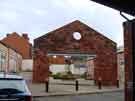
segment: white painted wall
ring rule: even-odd
[[[66,72],[67,70],[67,65],[51,64],[53,65],[49,65],[51,66],[49,68],[52,73],[53,71],[53,74],[55,74],[59,72]],[[71,66],[70,64],[70,69],[73,74],[82,74],[86,72],[86,68],[82,68],[78,69],[80,68],[75,68],[73,64]]]
[[[74,68],[73,74],[77,74],[80,75],[85,73],[86,72],[86,68]]]
[[[22,56],[17,52],[11,48],[9,48],[6,46],[0,43],[0,71],[14,72],[18,72],[21,68],[22,64]]]
[[[33,66],[33,60],[31,59],[24,59],[22,62],[22,69],[23,71],[28,70],[32,70]]]
[[[49,70],[54,74],[55,74],[59,72],[65,72],[66,70],[65,65],[61,65],[54,64],[50,65]]]
[[[9,71],[16,72],[17,70],[17,65],[15,64],[17,64],[15,60],[12,58],[9,60],[9,68],[10,66]]]
[[[94,79],[94,60],[89,60],[87,61],[87,65],[88,69],[87,67],[87,73],[89,74],[87,74],[90,79]]]

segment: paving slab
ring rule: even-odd
[[[114,87],[116,86],[110,87],[105,87],[105,86],[101,88],[103,89],[99,90],[97,86],[95,86],[93,81],[83,80],[79,80],[79,91],[76,91],[75,88],[75,81],[71,81],[70,79],[70,81],[56,80],[50,80],[49,83],[49,91],[50,92],[46,93],[46,88],[44,83],[40,84],[36,84],[28,83],[28,85],[32,93],[32,95],[37,97],[40,96],[40,97],[43,96],[60,96],[69,95],[84,94],[102,93],[107,92],[116,92],[123,91],[124,89],[123,85],[122,87],[121,85],[120,88]]]

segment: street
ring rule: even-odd
[[[41,97],[37,97],[33,98],[33,101],[124,101],[124,95],[122,91],[120,92],[116,92],[106,93],[92,94],[80,95],[76,95],[62,96],[55,96]]]

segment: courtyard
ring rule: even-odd
[[[114,95],[118,93],[121,95],[120,97],[124,97],[122,95],[124,90],[124,85],[120,85],[120,87],[118,88],[115,86],[102,86],[102,89],[99,89],[99,87],[95,85],[93,80],[77,79],[79,83],[78,91],[76,91],[75,80],[69,80],[53,79],[51,76],[49,79],[49,89],[47,93],[46,91],[46,87],[45,83],[35,84],[37,83],[32,83],[31,76],[32,78],[32,73],[30,72],[24,72],[19,75],[22,75],[26,80],[28,85],[31,92],[32,92],[32,96],[35,98],[42,98],[44,97],[48,99],[48,98],[56,96],[56,97],[59,96],[67,96],[84,95],[99,94],[99,96],[103,94],[104,92],[106,96],[107,93],[113,93]]]

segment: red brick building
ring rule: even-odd
[[[43,82],[47,79],[48,79],[49,64],[49,60],[47,55],[50,53],[60,53],[69,54],[73,53],[86,54],[95,54],[96,56],[96,58],[94,60],[94,80],[98,81],[99,78],[101,78],[104,85],[115,85],[117,81],[117,54],[116,43],[98,32],[91,28],[85,24],[77,20],[64,26],[59,28],[40,37],[34,40],[34,45],[35,53],[34,60],[33,77],[33,81],[36,82]],[[73,34],[75,33],[80,33],[78,34]]]
[[[23,33],[21,37],[18,33],[14,32],[10,34],[8,34],[6,35],[8,36],[3,39],[2,40],[3,43],[13,48],[19,52],[19,54],[20,52],[24,60],[25,59],[31,59],[32,57],[32,49],[31,51],[32,47],[32,46],[29,41],[28,35],[25,33]]]

